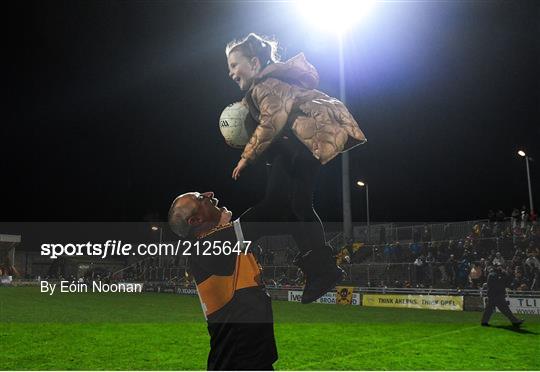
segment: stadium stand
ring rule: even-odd
[[[21,236],[15,235],[0,234],[0,278],[2,278],[2,282],[6,282],[11,281],[13,277],[19,276],[19,273],[15,266],[15,252],[16,248],[21,241]]]
[[[347,276],[344,284],[366,288],[397,288],[477,290],[481,288],[493,263],[500,262],[512,276],[511,288],[517,291],[539,291],[540,263],[539,259],[540,231],[535,218],[522,221],[521,214],[506,219],[501,213],[490,213],[488,219],[480,220],[433,224],[420,223],[414,224],[371,224],[369,237],[364,233],[368,230],[362,225],[355,227],[355,240],[345,241],[341,232],[327,233],[328,243],[333,247],[337,262],[345,269]],[[36,258],[30,265],[34,275],[51,278],[60,277],[90,278],[99,277],[114,281],[134,281],[167,286],[190,287],[186,256],[142,257],[133,262],[81,263],[58,260],[54,262]],[[272,236],[263,238],[253,244],[252,249],[262,266],[266,283],[273,287],[298,287],[303,285],[303,276],[296,266],[289,265],[296,252],[295,242],[290,236]]]
[[[410,226],[399,226],[383,223],[384,235],[377,231],[377,226],[372,227],[373,235],[386,239],[400,236],[401,240],[372,244],[361,241],[344,242],[340,233],[333,233],[329,242],[334,248],[338,262],[347,272],[346,284],[358,287],[379,288],[480,289],[494,261],[501,261],[513,276],[512,289],[519,291],[538,290],[539,263],[538,259],[539,235],[538,227],[532,223],[512,227],[512,221],[477,220],[453,223],[435,224],[417,224]],[[287,236],[264,237],[254,244],[253,250],[263,267],[266,283],[273,287],[297,287],[303,285],[303,276],[297,267],[289,265],[291,258],[296,252],[294,240]],[[137,262],[115,273],[115,279],[132,280],[173,285],[187,285],[185,257],[162,257],[161,261],[156,258],[148,258]]]

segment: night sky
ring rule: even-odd
[[[254,32],[277,37],[285,60],[302,51],[321,74],[320,89],[333,96],[339,96],[338,51],[335,37],[309,28],[292,3],[207,1],[203,2],[163,1],[20,1],[7,6],[3,32],[8,43],[3,57],[8,86],[1,129],[2,197],[0,218],[4,221],[135,221],[151,218],[164,220],[171,200],[180,192],[211,190],[238,215],[264,195],[264,167],[248,168],[235,183],[230,175],[242,152],[226,146],[217,127],[222,108],[244,96],[228,75],[224,50],[227,41]],[[370,14],[345,36],[346,102],[370,142],[351,151],[351,180],[368,180],[372,221],[446,221],[485,218],[489,209],[501,209],[509,216],[511,209],[528,203],[525,161],[515,153],[522,148],[538,161],[530,163],[537,205],[540,201],[540,8],[536,2],[454,1],[450,2],[387,2],[377,4]],[[322,168],[315,204],[324,221],[341,220],[341,162],[338,158]],[[352,187],[353,221],[365,221],[365,191]]]

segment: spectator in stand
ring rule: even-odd
[[[436,259],[439,264],[438,265],[438,269],[440,277],[440,281],[443,283],[447,283],[449,279],[447,270],[446,269],[446,265],[450,254],[448,248],[449,245],[448,242],[442,242],[438,247],[437,256],[436,254]]]
[[[456,282],[457,266],[457,262],[453,254],[451,254],[447,262],[446,263],[446,267],[445,267],[448,278],[448,282],[453,286],[455,286]]]
[[[530,286],[529,286],[532,291],[538,290],[540,275],[540,262],[538,259],[536,250],[528,250],[528,257],[525,261],[525,267],[526,275],[529,280]]]
[[[389,263],[392,255],[392,248],[390,244],[386,243],[383,249],[383,252],[384,262]]]
[[[423,229],[422,240],[423,242],[427,242],[431,241],[431,226],[427,224],[425,224]]]
[[[479,262],[479,265],[483,272],[482,283],[484,283],[487,278],[488,269],[488,265],[486,260],[485,258],[481,258]]]
[[[469,281],[471,288],[475,289],[480,288],[481,284],[482,284],[483,274],[483,270],[480,264],[476,263],[473,263],[469,274]]]
[[[469,242],[469,237],[468,237],[464,240],[459,240],[457,244],[457,247],[455,257],[462,257],[465,252],[465,251],[470,243]]]
[[[496,218],[495,212],[491,209],[490,209],[487,216],[490,223],[491,222],[495,222]]]
[[[416,273],[417,287],[424,287],[424,255],[419,255],[414,262],[415,272]]]
[[[303,286],[305,283],[305,281],[304,274],[300,268],[298,268],[295,281],[295,285],[299,286]]]
[[[337,265],[346,264],[350,264],[351,259],[350,258],[350,254],[348,248],[344,248],[337,254],[336,259],[336,263]]]
[[[520,216],[520,227],[523,231],[526,227],[529,216],[527,212],[527,209],[525,205],[523,205],[521,209]]]
[[[423,253],[425,257],[426,255],[427,257],[427,253],[431,251],[433,253],[435,253],[435,249],[434,245],[437,244],[433,241],[429,241],[422,244],[421,249],[421,253]]]
[[[441,255],[441,259],[445,262],[447,261],[450,256],[450,255],[454,254],[455,256],[455,247],[456,245],[455,240],[451,240],[442,245]]]
[[[383,252],[383,247],[374,247],[374,251],[373,251],[375,262],[382,262],[384,261]]]
[[[509,288],[514,290],[518,290],[519,289],[523,290],[523,288],[528,288],[527,283],[525,279],[521,270],[517,270],[515,273]]]
[[[448,223],[444,225],[443,230],[443,239],[444,241],[448,241],[451,238],[450,233],[450,223],[449,225]]]
[[[474,261],[478,261],[481,257],[480,253],[479,252],[479,244],[476,244],[476,243],[471,246],[470,259]]]
[[[503,211],[499,209],[496,214],[496,221],[502,222],[504,221],[506,217]]]
[[[489,253],[489,239],[481,239],[478,243],[478,252],[481,258],[482,257],[487,257]]]
[[[495,258],[496,253],[494,249],[491,249],[490,253],[487,258],[487,259],[489,266],[491,266],[493,261]]]
[[[496,252],[494,257],[491,263],[494,265],[500,265],[505,266],[506,263],[500,252]]]
[[[278,284],[281,286],[285,286],[289,285],[289,279],[285,270],[282,274],[278,281]]]
[[[492,228],[491,233],[488,237],[495,237],[499,236],[500,232],[500,227],[499,222],[495,221],[493,225],[493,230]]]
[[[492,230],[491,226],[497,223],[495,222],[494,222],[490,224],[482,224],[482,226],[480,232],[480,238],[488,238],[492,236]]]
[[[479,224],[475,224],[472,229],[471,234],[466,238],[478,238],[482,237],[482,231],[484,227],[485,224],[482,224],[482,226]]]
[[[468,258],[466,254],[464,254],[460,260],[458,264],[456,276],[456,283],[459,289],[460,288],[465,288],[467,285],[468,278],[470,270],[470,263]]]
[[[418,256],[420,253],[420,244],[415,242],[411,242],[409,246],[409,252],[408,256],[411,257],[418,257]]]
[[[515,270],[518,267],[522,267],[524,254],[517,246],[514,246],[515,250],[514,256],[513,257],[510,263],[510,268],[511,270]]]
[[[511,215],[511,220],[512,230],[513,230],[518,226],[518,222],[520,215],[520,213],[518,209],[516,208],[514,208]]]
[[[403,255],[402,248],[399,242],[400,241],[396,241],[393,247],[393,253],[395,260],[395,262],[403,262]]]
[[[431,252],[433,255],[435,251],[434,242],[432,241],[433,242],[428,242],[425,246],[424,253],[427,257],[427,253]]]
[[[441,242],[434,242],[432,248],[432,250],[435,261],[440,261],[440,253],[443,243]]]
[[[425,262],[426,266],[427,282],[428,283],[430,287],[433,286],[434,280],[434,269],[435,259],[433,255],[431,249],[427,254]]]

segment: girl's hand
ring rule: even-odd
[[[241,158],[240,160],[234,169],[232,174],[232,178],[236,181],[239,177],[242,170],[247,167],[248,163],[246,159]]]

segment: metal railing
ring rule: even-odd
[[[357,287],[368,287],[417,288],[460,289],[478,289],[486,280],[487,273],[484,272],[482,277],[473,281],[469,279],[470,268],[459,268],[458,264],[452,266],[445,262],[436,262],[418,266],[413,263],[381,263],[347,264],[341,266],[347,274],[343,283]],[[276,285],[301,285],[303,277],[296,266],[263,266],[263,276],[267,284]]]
[[[445,223],[416,223],[402,224],[392,223],[370,224],[369,237],[367,235],[368,230],[366,225],[356,225],[354,228],[354,241],[359,241],[371,245],[391,243],[399,241],[400,243],[459,240],[464,239],[472,235],[482,235],[488,233],[495,237],[510,236],[517,237],[529,235],[534,228],[538,229],[537,225],[529,221],[523,222],[508,219],[504,221],[491,222],[486,219]],[[338,250],[349,243],[344,240],[342,233],[337,233],[329,242],[333,248]]]

